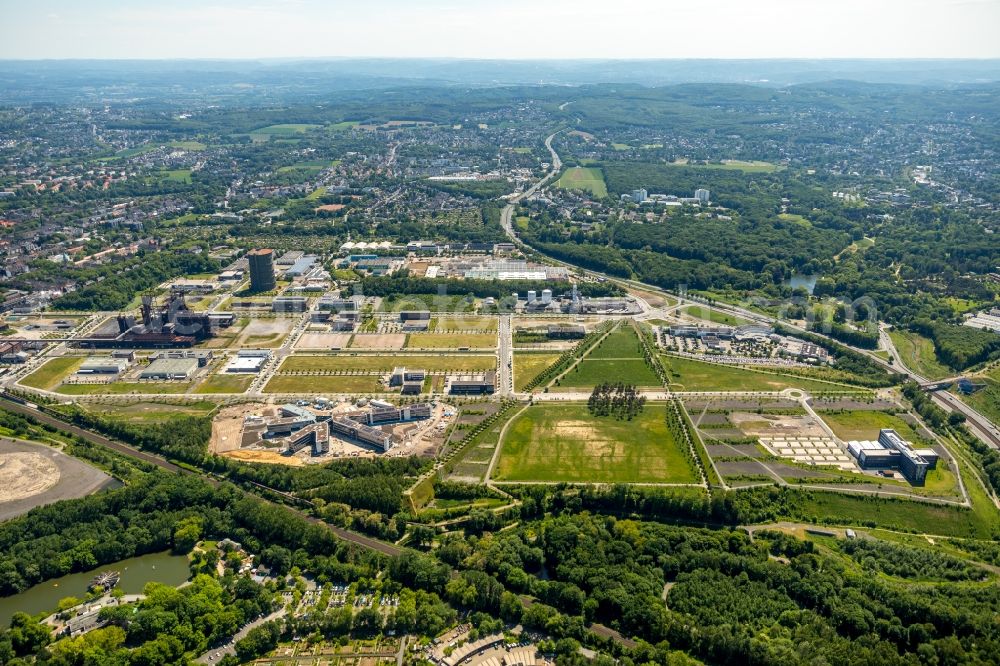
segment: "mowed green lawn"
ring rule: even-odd
[[[45,390],[52,390],[67,376],[76,370],[83,362],[83,357],[59,357],[48,361],[37,370],[20,381],[23,385]]]
[[[570,389],[589,388],[605,382],[630,384],[639,387],[662,387],[660,380],[641,358],[630,358],[628,359],[602,360],[584,359],[559,380],[559,387],[555,390],[564,389]]]
[[[510,423],[501,444],[501,453],[492,478],[505,481],[575,482],[586,483],[697,483],[699,479],[696,471],[683,453],[682,444],[675,442],[665,423],[666,406],[662,403],[648,403],[641,414],[631,421],[619,421],[611,417],[592,417],[584,404],[563,404],[541,403],[527,408]]]
[[[660,356],[667,371],[672,389],[682,391],[776,391],[788,388],[797,388],[812,392],[851,390],[843,385],[830,383],[804,378],[773,374],[735,367],[672,356]]]
[[[609,359],[642,358],[642,349],[641,342],[632,327],[627,324],[623,324],[607,336],[585,356],[587,360]]]
[[[607,197],[607,189],[602,172],[599,168],[589,167],[573,167],[566,170],[556,183],[557,187],[568,189],[585,190],[597,197]]]
[[[821,417],[839,438],[846,441],[855,440],[877,440],[880,428],[894,428],[904,439],[920,446],[921,441],[914,430],[898,416],[884,412],[868,410],[851,410],[840,412],[819,412]]]

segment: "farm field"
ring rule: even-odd
[[[426,355],[412,354],[397,354],[393,355],[369,354],[350,355],[346,354],[316,355],[293,355],[285,359],[279,372],[359,371],[387,372],[399,366],[403,366],[435,372],[448,371],[464,372],[482,371],[495,369],[496,356],[483,354],[479,355],[443,354]]]
[[[408,348],[458,349],[465,347],[472,349],[496,349],[497,340],[496,335],[491,333],[415,333],[409,335],[406,346]]]
[[[954,371],[938,361],[935,354],[933,341],[913,332],[896,330],[891,330],[889,335],[903,362],[909,369],[931,380],[940,379],[954,375]]]
[[[556,353],[515,352],[513,357],[514,387],[515,391],[520,392],[536,376],[543,370],[559,360],[560,354]]]
[[[83,362],[83,357],[61,357],[51,359],[42,365],[39,369],[22,379],[19,383],[35,388],[46,390],[52,390],[64,379],[78,368]]]
[[[270,379],[263,389],[263,393],[378,393],[386,390],[377,377],[372,375],[276,375]]]
[[[918,445],[922,441],[911,426],[898,416],[886,412],[866,410],[852,410],[837,412],[817,412],[839,438],[846,441],[853,440],[877,440],[880,428],[893,428],[906,440]]]
[[[605,360],[592,360],[588,357],[578,364],[559,380],[559,389],[577,389],[583,387],[589,388],[605,382],[630,384],[640,387],[662,387],[659,377],[651,370],[641,358],[636,358]]]
[[[631,421],[619,421],[611,417],[592,417],[584,404],[564,404],[540,403],[529,407],[511,421],[503,439],[498,464],[493,476],[494,480],[596,483],[698,483],[698,474],[666,426],[665,417],[666,406],[662,403],[648,403],[643,412]]]
[[[566,170],[556,182],[556,186],[561,188],[587,191],[597,197],[606,197],[608,193],[602,172],[599,168],[591,167],[573,167]]]
[[[722,325],[733,326],[739,326],[751,323],[747,320],[739,317],[698,305],[691,305],[683,308],[684,314],[699,319]]]
[[[226,393],[241,393],[247,390],[251,384],[255,376],[247,374],[222,373],[211,375],[196,388],[194,393],[201,394]]]
[[[777,391],[789,388],[798,388],[808,391],[837,391],[850,389],[841,385],[805,378],[774,374],[677,357],[661,355],[661,359],[668,373],[672,389],[687,391]]]

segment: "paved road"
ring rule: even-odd
[[[514,392],[513,377],[513,351],[511,314],[500,315],[499,321],[498,342],[498,357],[497,362],[498,372],[497,376],[498,384],[498,392],[501,397],[509,397]]]
[[[286,614],[286,610],[283,605],[282,608],[266,616],[261,617],[245,625],[225,644],[211,649],[194,660],[197,663],[207,664],[212,663],[216,663],[222,659],[225,655],[235,654],[235,643],[246,636],[251,630],[267,622],[281,618]]]

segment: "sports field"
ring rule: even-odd
[[[486,354],[443,354],[377,354],[349,355],[345,354],[331,355],[294,355],[286,358],[279,371],[283,372],[361,371],[378,372],[386,372],[401,366],[433,372],[452,371],[457,372],[461,371],[470,372],[492,370],[496,367],[496,356]]]
[[[607,189],[602,172],[599,168],[589,167],[572,167],[565,171],[556,183],[557,187],[568,189],[585,190],[598,197],[607,197]]]
[[[586,483],[698,483],[697,472],[667,428],[664,403],[648,403],[641,414],[631,421],[619,421],[611,417],[592,417],[583,403],[564,404],[542,403],[528,407],[510,423],[503,439],[500,458],[491,478],[504,481],[573,482]]]

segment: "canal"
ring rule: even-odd
[[[176,586],[186,581],[189,575],[188,558],[183,555],[173,555],[168,552],[161,552],[128,559],[99,567],[90,571],[70,574],[41,583],[16,595],[0,598],[0,626],[7,627],[14,613],[25,612],[34,615],[44,611],[54,612],[61,599],[72,596],[81,599],[86,595],[88,585],[97,573],[110,570],[121,572],[121,580],[117,586],[127,594],[140,594],[146,583],[153,581]]]

